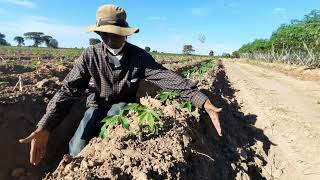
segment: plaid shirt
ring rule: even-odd
[[[46,113],[39,122],[37,126],[46,128],[50,131],[54,129],[62,120],[66,116],[75,100],[79,99],[88,87],[91,78],[94,83],[94,91],[87,99],[87,107],[94,107],[108,105],[120,102],[130,102],[134,101],[138,86],[139,80],[144,79],[153,83],[166,90],[175,90],[180,92],[181,97],[192,102],[194,106],[201,108],[208,97],[200,92],[192,81],[181,77],[175,73],[168,70],[154,60],[151,55],[142,49],[129,43],[124,46],[123,56],[120,62],[120,67],[116,67],[108,61],[107,52],[104,43],[99,43],[84,50],[81,56],[76,60],[73,68],[66,77],[60,90],[59,89],[47,106]]]

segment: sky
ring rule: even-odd
[[[89,47],[89,38],[100,38],[93,33],[85,33],[84,27],[95,24],[95,17],[97,8],[104,4],[112,3],[124,8],[128,16],[127,20],[130,26],[139,28],[140,32],[129,37],[128,41],[142,48],[149,46],[153,50],[160,52],[182,53],[183,45],[190,44],[194,47],[196,54],[208,54],[211,49],[218,55],[224,52],[231,53],[238,49],[244,44],[259,38],[269,38],[271,35],[281,24],[288,23],[293,19],[301,19],[313,9],[320,9],[320,0],[269,0],[265,1],[259,0],[188,0],[181,1],[173,0],[116,0],[112,1],[104,0],[33,0],[0,0],[0,33],[5,34],[7,41],[13,45],[18,44],[12,40],[16,36],[23,36],[23,33],[32,31],[43,32],[58,40],[60,47]],[[206,37],[204,42],[199,40],[199,36]],[[31,45],[33,41],[27,40],[26,44]]]

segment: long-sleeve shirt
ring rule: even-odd
[[[50,131],[60,124],[71,108],[72,104],[83,95],[88,86],[90,79],[94,81],[94,92],[87,97],[87,107],[94,107],[108,105],[122,101],[127,102],[132,101],[136,94],[139,80],[144,79],[153,83],[166,90],[172,90],[180,92],[180,96],[185,99],[191,101],[194,106],[201,108],[208,97],[200,92],[192,81],[184,78],[173,72],[164,68],[161,64],[157,63],[151,55],[144,50],[127,42],[124,47],[123,56],[120,61],[120,67],[115,67],[108,59],[106,45],[102,42],[84,50],[80,57],[76,60],[72,69],[63,81],[63,85],[49,102],[45,114],[36,126],[45,128]]]

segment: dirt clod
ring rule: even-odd
[[[23,176],[27,175],[26,174],[26,172],[25,168],[18,168],[14,169],[11,173],[11,176],[17,178]]]

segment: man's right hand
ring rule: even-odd
[[[27,137],[24,139],[20,139],[19,142],[22,143],[27,143],[31,142],[30,157],[30,162],[31,164],[36,165],[40,163],[40,162],[43,158],[46,152],[46,148],[48,143],[49,133],[50,135],[49,131],[43,128],[39,127]]]

